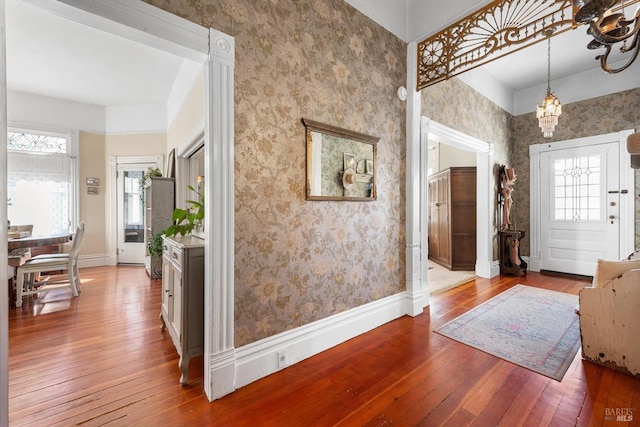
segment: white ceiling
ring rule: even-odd
[[[166,105],[174,84],[181,70],[193,68],[194,64],[182,58],[70,20],[15,0],[8,0],[6,5],[7,69],[7,87],[12,90],[101,106],[124,106],[158,104]]]
[[[618,74],[608,74],[601,70],[594,56],[603,51],[593,51],[585,48],[592,38],[586,34],[586,26],[553,37],[551,43],[551,59],[552,89],[562,102],[567,103],[604,95],[640,86],[640,58],[630,68]],[[536,105],[544,96],[547,84],[547,44],[542,42],[463,74],[459,77],[509,112],[516,115],[534,111]],[[456,22],[483,6],[489,4],[492,0],[450,0],[446,1],[426,0],[345,0],[405,42],[418,42]]]
[[[190,61],[63,18],[16,0],[6,0],[7,58],[7,85],[10,90],[32,93],[102,106],[165,104],[169,98],[175,81],[181,72],[197,70],[198,65]],[[552,38],[552,90],[566,103],[640,86],[640,60],[622,73],[611,75],[602,72],[594,59],[596,52],[585,49],[589,40],[584,27]],[[546,43],[541,43],[459,76],[465,81],[512,114],[521,114],[532,110],[543,96],[546,86]],[[419,41],[449,25],[491,1],[484,0],[344,0],[406,42]]]

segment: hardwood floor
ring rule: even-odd
[[[26,301],[21,309],[12,308],[9,315],[10,425],[211,426],[326,426],[389,426],[440,425],[517,426],[630,425],[626,423],[604,421],[605,409],[634,408],[632,425],[640,425],[640,380],[581,360],[579,352],[561,383],[436,334],[433,329],[516,284],[521,283],[575,294],[586,284],[584,280],[531,273],[525,278],[479,279],[432,298],[423,315],[399,319],[249,385],[211,404],[203,394],[202,357],[192,360],[189,385],[179,386],[178,358],[167,333],[159,331],[160,283],[149,279],[141,267],[102,267],[81,270],[82,290],[80,297],[72,300],[68,289]]]

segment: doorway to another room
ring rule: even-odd
[[[428,264],[429,294],[434,295],[444,292],[476,278],[475,268],[477,239],[476,234],[476,185],[477,181],[476,166],[477,162],[475,153],[446,144],[430,138],[428,144]]]
[[[150,169],[162,167],[162,155],[146,157],[118,157],[116,178],[117,194],[116,210],[117,214],[117,264],[144,264],[146,255],[145,240],[145,226],[144,175]]]

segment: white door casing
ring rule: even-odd
[[[117,167],[117,200],[116,204],[117,220],[116,232],[117,236],[117,264],[143,264],[146,255],[144,239],[145,219],[145,210],[143,194],[144,190],[141,186],[142,175],[150,168],[158,167],[156,162],[150,163],[120,163]]]
[[[476,153],[477,181],[475,190],[477,194],[476,227],[477,232],[476,241],[476,264],[475,269],[477,277],[490,278],[499,274],[499,264],[493,260],[493,238],[492,233],[494,229],[492,200],[496,199],[492,195],[494,186],[492,173],[493,163],[492,149],[491,144],[480,140],[426,118],[422,116],[421,123],[423,131],[422,145],[424,152],[428,152],[428,139],[431,138],[440,142],[457,148]],[[423,247],[427,248],[428,201],[425,196],[424,201],[421,205],[422,221],[425,225],[421,230],[421,240]],[[425,249],[425,259],[428,254]],[[428,293],[427,288],[423,291]]]
[[[8,319],[9,303],[8,298],[0,298],[0,426],[7,426],[9,421],[8,386],[9,380],[8,359]],[[0,84],[3,89],[0,93],[0,163],[6,172],[7,152],[6,145],[7,131],[7,108],[6,71],[5,2],[3,0],[0,4],[0,60]],[[4,284],[8,283],[8,274],[6,266],[8,265],[7,227],[0,227],[0,266],[0,283]],[[3,172],[0,176],[0,200],[7,200],[7,174]],[[7,220],[7,209],[0,209],[0,223],[5,224]]]
[[[529,149],[530,153],[530,271],[539,271],[543,269],[587,275],[593,275],[596,258],[611,259],[620,259],[634,250],[634,201],[633,196],[634,176],[630,164],[630,157],[626,149],[626,138],[634,130],[626,130],[619,132],[545,144],[532,145]],[[556,190],[551,191],[549,178],[543,178],[543,174],[549,176],[551,172],[548,161],[554,162],[562,158],[566,154],[570,157],[584,158],[591,155],[603,156],[604,164],[615,177],[603,180],[608,182],[600,190],[600,219],[588,221],[581,225],[571,224],[567,220],[561,221],[555,219],[555,204],[550,201],[549,194],[556,194]],[[607,236],[606,232],[618,234],[615,236]],[[592,240],[598,235],[599,241]],[[562,224],[570,226],[562,228]],[[595,243],[589,244],[590,239]]]
[[[119,250],[120,242],[118,230],[121,228],[119,210],[119,203],[120,192],[118,186],[119,180],[117,176],[119,168],[126,168],[130,165],[147,165],[157,167],[163,171],[163,154],[149,156],[111,156],[110,163],[109,173],[107,177],[107,185],[109,196],[109,206],[114,207],[109,209],[108,218],[109,223],[108,228],[109,237],[108,244],[108,248],[110,260],[110,265],[115,265],[121,262],[127,263],[129,262],[119,260]]]
[[[549,196],[541,198],[541,242],[540,265],[542,270],[584,275],[593,275],[598,259],[615,260],[620,258],[619,247],[620,226],[619,215],[619,195],[618,191],[619,185],[617,143],[610,143],[541,152],[541,193]]]

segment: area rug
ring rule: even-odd
[[[580,347],[580,338],[578,317],[575,311],[579,298],[574,295],[522,285],[517,285],[440,327],[436,332],[493,355],[556,380],[561,381]]]

